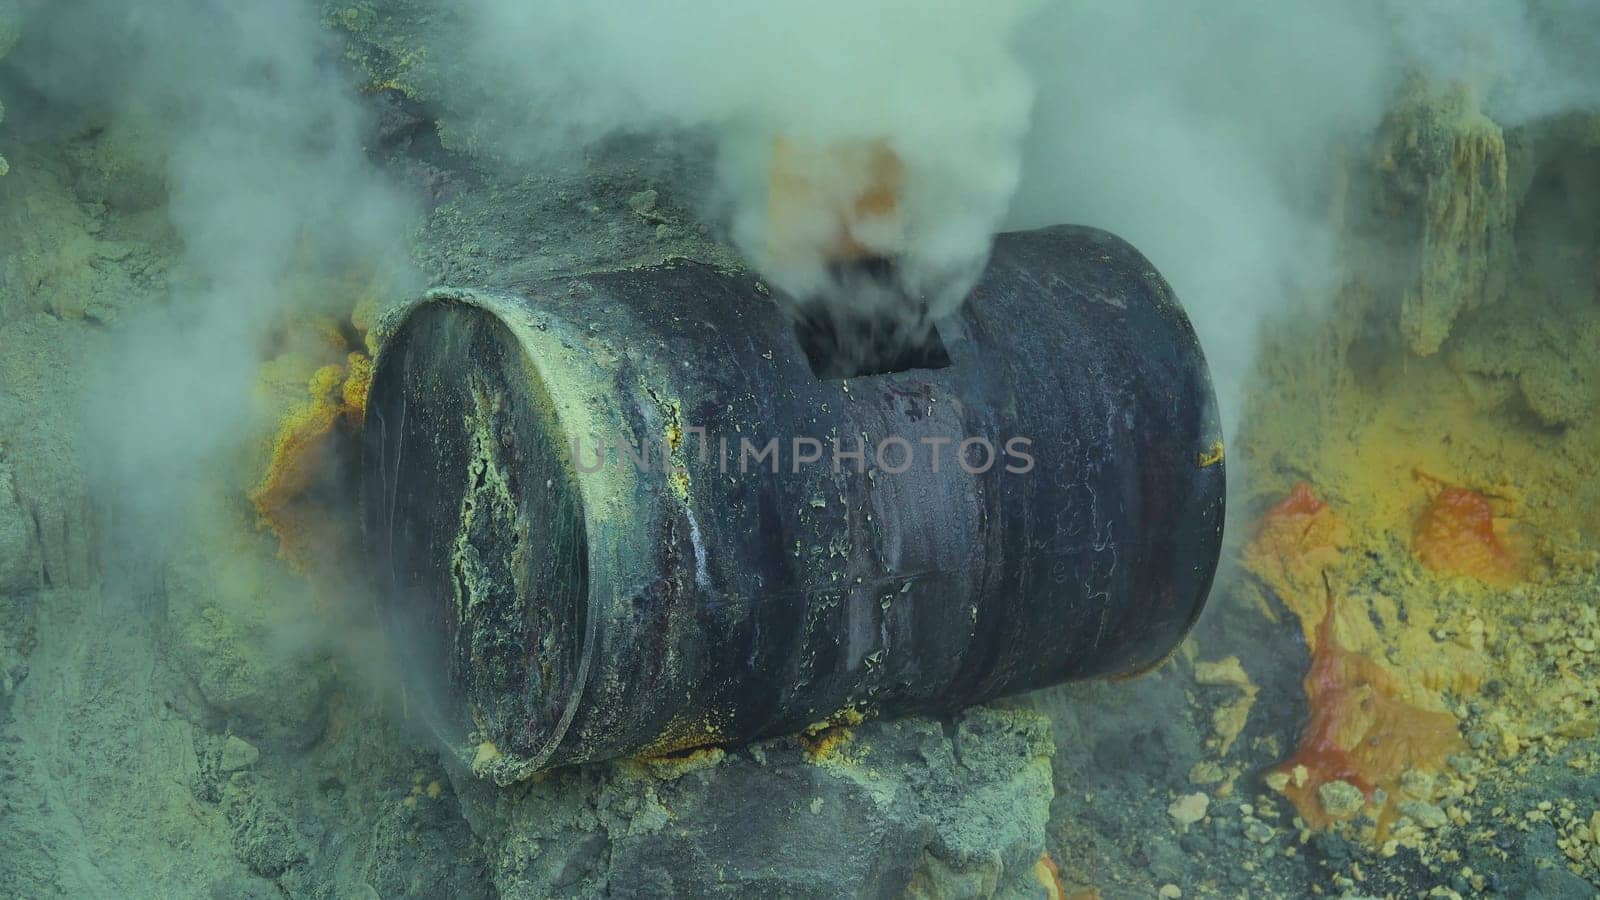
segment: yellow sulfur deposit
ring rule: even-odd
[[[1505,290],[1507,265],[1510,257],[1513,202],[1508,184],[1507,144],[1501,127],[1481,112],[1475,92],[1461,84],[1437,85],[1419,81],[1412,84],[1407,98],[1389,117],[1387,142],[1379,164],[1392,190],[1419,194],[1424,226],[1417,283],[1401,302],[1401,330],[1412,351],[1423,356],[1439,351],[1459,313],[1499,299]],[[1435,132],[1446,134],[1446,140],[1429,139]]]
[[[1350,827],[1374,845],[1418,845],[1418,821],[1436,822],[1440,810],[1417,803],[1417,784],[1437,785],[1422,795],[1457,799],[1440,807],[1456,825],[1490,813],[1459,800],[1477,783],[1461,774],[1469,769],[1506,786],[1533,764],[1600,732],[1592,709],[1600,697],[1590,669],[1597,628],[1589,581],[1600,536],[1600,437],[1592,356],[1568,353],[1552,335],[1586,335],[1594,322],[1595,277],[1559,283],[1591,299],[1549,315],[1533,299],[1556,289],[1508,263],[1511,232],[1504,139],[1466,93],[1437,90],[1419,107],[1391,123],[1394,141],[1379,165],[1392,193],[1424,212],[1417,268],[1396,320],[1383,307],[1378,276],[1353,275],[1324,323],[1287,323],[1269,338],[1246,432],[1234,441],[1254,471],[1251,533],[1241,555],[1261,612],[1295,619],[1311,658],[1303,687],[1309,711],[1293,750],[1279,753],[1265,785],[1289,798],[1307,825]],[[1360,815],[1328,803],[1358,791]],[[1555,360],[1570,377],[1546,378]],[[1395,338],[1372,338],[1399,325]]]
[[[318,561],[336,563],[334,554],[345,538],[331,532],[343,518],[328,515],[315,491],[320,480],[328,475],[330,463],[349,447],[340,447],[340,440],[360,430],[372,373],[371,359],[361,351],[344,352],[344,361],[318,366],[306,382],[306,394],[280,414],[264,469],[248,496],[261,522],[278,536],[281,556],[298,572],[308,572]],[[304,332],[314,335],[329,350],[344,351],[346,346],[336,323],[316,318],[305,325]],[[304,355],[286,354],[262,366],[263,391],[270,379],[283,377],[282,372],[306,365]]]

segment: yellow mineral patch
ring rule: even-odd
[[[1069,896],[1065,887],[1062,882],[1059,868],[1048,852],[1040,856],[1033,868],[1033,875],[1038,884],[1044,890],[1047,900],[1065,900]]]
[[[822,720],[811,724],[804,731],[805,735],[816,734],[831,728],[842,727],[851,727],[859,725],[866,720],[866,713],[860,706],[852,705],[843,708],[831,714]]]
[[[797,736],[809,760],[815,764],[844,759],[844,750],[855,741],[854,728],[866,720],[866,713],[858,706],[850,706],[839,710],[824,719],[809,726]]]
[[[500,758],[501,754],[495,744],[489,741],[483,741],[476,746],[471,766],[475,772],[491,764]]]
[[[309,399],[293,409],[280,421],[267,469],[250,493],[250,500],[261,518],[280,538],[280,555],[297,567],[305,561],[308,523],[293,509],[294,503],[311,485],[322,464],[331,433],[344,414],[342,399],[336,399],[336,392],[345,378],[343,366],[329,365],[317,370],[308,384]]]
[[[668,486],[680,503],[688,504],[691,481],[683,448],[686,433],[681,420],[681,406],[676,399],[665,397],[657,390],[646,384],[644,389],[661,411],[663,422],[663,436],[670,467],[667,476]]]
[[[1497,300],[1504,291],[1504,273],[1515,204],[1508,183],[1508,153],[1503,129],[1481,111],[1476,92],[1466,84],[1434,84],[1418,79],[1389,118],[1378,168],[1389,184],[1404,185],[1422,196],[1404,199],[1420,201],[1423,229],[1419,274],[1414,288],[1401,300],[1400,328],[1410,351],[1423,357],[1438,352],[1460,313]],[[1415,149],[1431,136],[1423,132],[1445,135],[1449,153],[1430,159],[1417,171],[1398,177],[1402,158],[1415,157]],[[1384,196],[1391,212],[1411,211],[1399,196]]]
[[[665,727],[655,741],[638,754],[641,759],[669,757],[681,754],[686,751],[712,747],[727,740],[723,726],[715,716],[695,719],[676,718]]]
[[[342,411],[351,427],[359,428],[364,420],[373,371],[373,361],[364,353],[352,352],[347,355],[346,368],[346,376],[341,388],[343,407]]]
[[[1212,717],[1213,734],[1212,745],[1220,756],[1226,756],[1245,727],[1259,691],[1258,687],[1251,681],[1237,657],[1230,656],[1218,661],[1195,663],[1194,670],[1196,681],[1202,686],[1230,688],[1236,691],[1233,697],[1217,706]]]
[[[713,767],[720,763],[726,756],[726,751],[720,747],[700,747],[685,752],[655,756],[641,756],[622,764],[640,767],[654,777],[668,780],[680,777],[691,772]]]
[[[341,546],[352,536],[339,530],[340,516],[329,515],[321,499],[307,496],[344,441],[361,428],[373,370],[372,360],[364,352],[350,350],[340,324],[329,316],[315,316],[290,324],[285,342],[290,348],[262,365],[259,373],[257,394],[267,406],[280,409],[262,470],[248,496],[261,522],[278,537],[280,556],[302,574],[321,564],[337,565]],[[283,398],[286,381],[315,364],[306,381],[305,392],[296,399]],[[316,358],[343,359],[316,365]]]
[[[841,725],[803,733],[797,737],[804,748],[808,760],[814,763],[825,762],[839,757],[845,748],[855,741],[855,733],[851,727]]]

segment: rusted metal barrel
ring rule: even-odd
[[[966,304],[893,372],[843,379],[820,377],[791,325],[754,275],[688,263],[567,279],[506,290],[437,289],[395,319],[380,347],[364,434],[365,528],[383,611],[414,681],[450,742],[475,753],[478,769],[504,783],[553,766],[787,733],[860,716],[946,710],[1064,681],[1137,673],[1165,659],[1200,614],[1216,567],[1225,515],[1221,433],[1202,351],[1168,285],[1144,257],[1117,237],[1088,228],[1059,227],[998,236],[989,267]]]

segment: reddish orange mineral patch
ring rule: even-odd
[[[1413,537],[1412,547],[1419,560],[1430,569],[1444,574],[1469,575],[1493,584],[1506,584],[1516,580],[1518,568],[1514,557],[1501,543],[1494,529],[1494,513],[1487,499],[1478,493],[1461,487],[1448,487],[1440,492],[1418,520]]]
[[[1312,516],[1326,508],[1326,503],[1317,498],[1311,487],[1306,482],[1299,482],[1291,490],[1288,496],[1269,512],[1266,517],[1268,525],[1274,520],[1294,516]]]
[[[1323,501],[1317,497],[1310,486],[1302,482],[1295,485],[1287,497],[1265,514],[1256,536],[1244,550],[1244,560],[1248,568],[1267,583],[1285,604],[1300,617],[1305,625],[1308,642],[1313,640],[1310,624],[1320,616],[1320,599],[1324,589],[1320,576],[1323,570],[1337,561],[1348,540],[1348,530],[1343,520]]]
[[[1058,866],[1047,851],[1037,861],[1034,867],[1034,875],[1037,882],[1044,890],[1047,900],[1065,900],[1069,897]]]
[[[1350,783],[1372,798],[1375,789],[1384,789],[1391,805],[1399,795],[1401,775],[1409,769],[1436,769],[1447,755],[1463,749],[1455,718],[1448,713],[1425,709],[1401,700],[1394,676],[1370,659],[1340,646],[1335,635],[1335,602],[1331,589],[1304,684],[1311,715],[1295,754],[1276,769],[1291,779],[1283,789],[1307,824],[1320,829],[1331,822],[1319,799],[1318,788],[1337,779]],[[1388,818],[1380,809],[1380,825]]]
[[[1274,770],[1285,777],[1283,791],[1309,826],[1320,829],[1333,821],[1322,805],[1318,790],[1332,781],[1347,781],[1373,800],[1376,790],[1383,789],[1388,799],[1375,813],[1382,831],[1391,817],[1402,774],[1411,769],[1433,769],[1462,746],[1455,718],[1447,712],[1421,707],[1407,700],[1396,675],[1373,658],[1340,645],[1340,613],[1326,571],[1339,562],[1350,535],[1345,522],[1303,482],[1264,517],[1258,535],[1245,550],[1245,562],[1299,619],[1312,652],[1310,666],[1303,683],[1311,715],[1294,754]]]

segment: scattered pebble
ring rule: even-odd
[[[636,214],[649,219],[655,218],[652,214],[656,208],[659,197],[658,191],[651,189],[647,189],[631,195],[628,200],[628,205]]]
[[[1187,826],[1200,821],[1206,814],[1209,804],[1209,797],[1204,793],[1197,792],[1180,797],[1168,807],[1168,815],[1181,825]]]
[[[1202,760],[1194,765],[1190,771],[1189,776],[1191,783],[1207,786],[1220,783],[1227,778],[1227,773],[1218,763],[1208,760]]]
[[[1522,631],[1524,639],[1535,645],[1545,643],[1555,638],[1561,630],[1557,624],[1547,621],[1545,622],[1531,622],[1523,626]]]
[[[1435,787],[1435,778],[1431,774],[1415,770],[1408,770],[1401,775],[1401,783],[1403,792],[1413,798],[1426,801],[1432,797]]]
[[[1334,819],[1348,819],[1360,812],[1365,804],[1365,796],[1360,789],[1346,781],[1335,780],[1323,784],[1317,789],[1318,797],[1325,812]]]
[[[1183,896],[1182,891],[1176,884],[1169,883],[1163,885],[1158,891],[1158,896],[1164,900],[1177,900]]]
[[[1418,800],[1408,800],[1400,803],[1399,808],[1401,813],[1409,817],[1421,827],[1429,829],[1438,829],[1448,824],[1448,819],[1445,813],[1436,805]]]
[[[231,772],[250,767],[258,761],[260,755],[258,749],[246,741],[236,736],[229,735],[225,742],[220,756],[219,765],[222,771]]]

